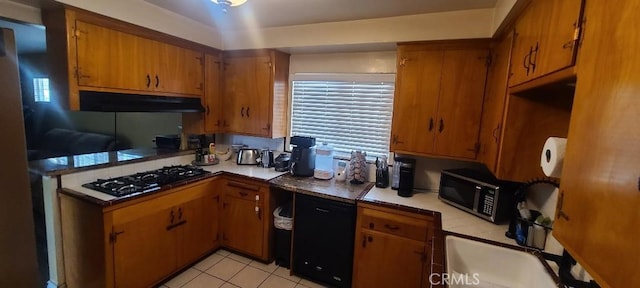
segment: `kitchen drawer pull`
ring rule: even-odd
[[[395,231],[399,230],[401,228],[398,226],[387,224],[385,224],[384,227],[390,230]]]
[[[244,117],[244,109],[246,108],[242,107],[241,110],[241,117]]]
[[[251,185],[244,184],[236,182],[228,182],[227,185],[231,187],[234,187],[248,190],[253,191],[259,191],[260,187]]]
[[[147,81],[146,87],[149,88],[151,83],[151,78],[149,74],[146,75]]]
[[[247,117],[250,117],[249,110],[250,112],[250,107],[248,106],[246,110],[246,113]]]
[[[182,220],[174,224],[168,225],[166,228],[167,231],[169,231],[173,229],[183,225],[187,223],[187,221],[186,220]]]
[[[159,81],[160,83],[158,75],[155,75],[155,78],[156,82],[155,87],[158,88],[159,86]]]

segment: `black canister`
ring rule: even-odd
[[[402,197],[411,197],[413,194],[413,189],[415,166],[415,159],[404,159],[400,162],[396,161],[396,165],[400,165],[398,175],[399,179],[398,182],[398,190],[397,194]]]

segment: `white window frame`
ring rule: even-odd
[[[289,112],[289,126],[288,132],[289,138],[287,136],[285,148],[290,151],[289,141],[293,133],[293,96],[294,90],[293,81],[343,81],[366,82],[393,82],[395,86],[396,74],[394,73],[296,73],[291,75],[290,79]],[[385,139],[389,139],[391,131],[391,119],[389,119],[389,129],[388,134]],[[336,155],[335,158],[342,159],[350,159],[345,155]],[[375,156],[369,155],[368,160],[375,160]],[[386,156],[390,157],[391,152],[387,151]],[[391,111],[391,115],[393,112],[393,103],[392,102]],[[372,116],[375,115],[375,111],[372,111]],[[317,145],[323,144],[318,141]],[[387,141],[387,146],[389,145]]]

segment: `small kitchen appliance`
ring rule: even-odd
[[[491,173],[469,169],[451,169],[442,171],[440,180],[439,199],[451,205],[489,221],[494,223],[501,222],[510,218],[515,206],[515,192],[522,183],[500,180],[496,178]]]
[[[237,160],[237,164],[240,165],[258,165],[260,156],[261,156],[260,151],[257,149],[243,148],[238,151]]]
[[[314,172],[314,178],[325,180],[329,180],[329,179],[333,178],[334,174],[333,167],[333,147],[329,146],[326,142],[321,145],[316,147],[315,167]]]
[[[315,145],[316,139],[312,137],[294,136],[290,139],[290,144],[295,147],[292,149],[291,162],[290,173],[295,176],[309,177],[314,175],[315,163],[315,158],[316,154],[315,149]]]
[[[280,172],[285,172],[290,170],[290,155],[286,153],[280,153],[274,160],[274,166],[275,171]]]
[[[259,166],[265,168],[269,168],[274,167],[274,158],[273,151],[272,151],[267,148],[261,151],[260,157],[260,161]]]
[[[188,165],[179,165],[177,166],[168,166],[155,170],[138,173],[130,175],[107,179],[99,179],[93,182],[88,183],[81,185],[84,187],[118,197],[128,196],[132,194],[137,194],[150,192],[162,189],[164,185],[173,184],[185,180],[199,177],[210,172],[206,171],[199,167]]]
[[[385,156],[384,155],[380,161],[377,157],[376,160],[376,182],[375,186],[381,188],[385,188],[389,186],[389,172],[388,168],[387,157]]]
[[[392,189],[397,189],[398,196],[405,197],[411,197],[413,194],[414,170],[415,170],[415,159],[408,158],[404,158],[396,157],[393,172],[394,184],[398,185],[394,188],[392,185]]]

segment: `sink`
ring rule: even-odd
[[[526,252],[454,236],[448,235],[445,240],[446,244],[446,261],[450,288],[460,287],[501,288],[536,288],[557,287],[554,280],[538,257]]]

